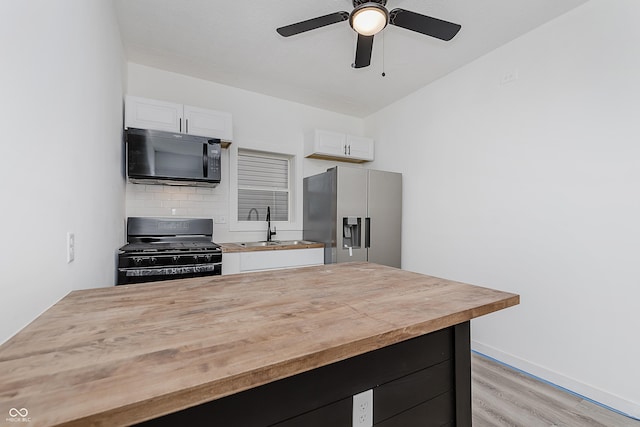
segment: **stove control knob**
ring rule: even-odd
[[[176,255],[172,257],[172,261],[177,264],[180,258],[180,256]]]
[[[205,259],[207,262],[211,262],[212,256],[211,254],[207,254],[206,256],[205,254]]]
[[[193,255],[193,259],[194,263],[197,263],[199,259],[199,256],[197,255]]]
[[[155,265],[157,262],[157,258],[153,257],[152,256],[149,260],[149,262],[151,265]]]
[[[133,261],[136,266],[139,266],[142,262],[142,258],[138,257],[134,257],[136,258],[133,258]]]

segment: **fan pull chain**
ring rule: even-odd
[[[382,72],[381,76],[384,77],[386,76],[385,69],[385,39],[384,32],[382,32]]]

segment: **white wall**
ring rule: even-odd
[[[221,183],[215,189],[132,184],[127,184],[126,216],[167,216],[198,217],[219,219],[225,216],[226,224],[216,223],[214,227],[214,241],[220,242],[264,240],[266,231],[234,231],[229,227],[230,215],[230,151],[245,148],[295,154],[302,168],[299,178],[297,203],[294,214],[300,219],[302,213],[301,178],[324,171],[337,163],[303,158],[304,136],[315,128],[328,129],[358,135],[362,135],[363,123],[361,119],[311,107],[224,85],[133,63],[128,63],[128,94],[216,110],[231,112],[233,117],[233,142],[230,149],[223,151],[222,163],[223,173]],[[278,226],[277,239],[298,239],[302,237],[301,221],[293,230],[286,231]]]
[[[59,0],[27,0],[0,2],[0,51],[3,57],[0,72],[0,118],[3,130],[0,139],[0,183],[3,203],[0,212],[2,244],[0,251],[0,343],[7,339],[70,291],[76,289],[107,286],[115,284],[115,253],[123,241],[124,183],[122,172],[122,105],[124,62],[115,12],[111,1]],[[75,232],[76,246],[75,262],[66,264],[66,232]]]
[[[404,172],[403,268],[520,293],[521,305],[473,322],[474,348],[639,417],[640,343],[637,338],[640,223],[638,122],[640,30],[634,19],[640,15],[640,4],[632,0],[594,0],[484,57],[365,120],[361,120],[131,63],[124,83],[121,45],[111,2],[79,0],[0,2],[0,44],[3,57],[0,78],[2,137],[0,144],[0,181],[4,202],[0,216],[4,241],[0,258],[0,342],[4,341],[72,289],[113,285],[116,250],[123,242],[124,190],[121,135],[122,93],[126,83],[131,94],[233,112],[235,147],[278,148],[302,153],[303,133],[317,127],[376,136],[376,160],[370,167]],[[228,213],[228,184],[222,184],[196,207],[193,215]],[[216,224],[216,235],[223,241],[254,239],[254,235],[230,232],[225,224]],[[149,188],[129,189],[127,215],[141,214],[143,204],[132,203]],[[65,263],[66,232],[76,234],[76,261]],[[329,161],[303,160],[305,177],[333,165]],[[170,192],[159,201],[189,199],[189,192]],[[502,75],[516,71],[519,79],[501,86]]]
[[[640,417],[640,342],[638,338],[640,287],[640,54],[639,2],[631,0],[593,0],[367,118],[364,130],[377,139],[377,161],[371,166],[404,172],[403,268],[429,274],[520,293],[522,305],[473,321],[474,348],[625,412]],[[503,75],[517,72],[518,80],[501,85]]]

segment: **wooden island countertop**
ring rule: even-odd
[[[520,303],[517,295],[368,263],[348,263],[244,274],[188,279],[76,291],[69,294],[0,347],[0,425],[4,425],[10,409],[28,409],[29,426],[70,425],[128,425],[233,394],[451,326]],[[6,425],[28,425],[7,420]]]

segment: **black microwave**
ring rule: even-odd
[[[153,130],[130,128],[125,131],[127,174],[129,181],[135,183],[146,183],[176,185],[189,185],[215,187],[221,181],[221,145],[219,139]]]

